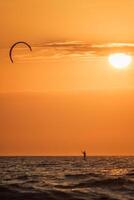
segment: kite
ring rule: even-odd
[[[13,51],[13,50],[16,45],[21,43],[26,45],[30,50],[31,52],[32,50],[31,46],[27,43],[23,41],[21,41],[14,43],[11,47],[9,52],[9,56],[12,63],[14,62],[13,59],[13,55],[12,57]]]

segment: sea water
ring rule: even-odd
[[[108,200],[134,200],[134,157],[107,157],[102,156],[98,157],[87,157],[86,161],[81,157],[0,157],[0,200],[20,199],[29,200],[35,199],[44,200],[84,200]]]

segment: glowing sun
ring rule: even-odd
[[[132,56],[129,55],[124,53],[116,53],[109,55],[108,59],[110,64],[114,67],[118,69],[121,69],[126,68],[130,63],[131,65],[132,60]]]

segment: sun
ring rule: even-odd
[[[110,64],[114,67],[118,69],[121,69],[126,68],[130,63],[131,65],[132,60],[132,56],[129,55],[125,53],[116,53],[109,55],[108,59]]]

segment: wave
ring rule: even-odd
[[[62,185],[56,185],[57,188],[67,189],[82,188],[99,188],[97,187],[101,188],[118,190],[122,190],[125,186],[132,187],[130,186],[134,185],[134,181],[132,180],[127,179],[125,178],[120,177],[116,178],[102,178],[104,179],[98,178],[92,178],[84,180],[84,181],[81,179],[78,181],[77,182],[73,181],[68,184]],[[75,176],[71,176],[72,179]],[[79,179],[81,176],[82,175],[79,175]],[[75,179],[77,177],[76,175]]]
[[[77,184],[77,187],[107,187],[105,188],[109,187],[113,187],[118,189],[118,187],[121,187],[125,185],[130,185],[134,184],[134,182],[131,180],[126,179],[126,178],[119,177],[117,178],[113,178],[99,179],[93,180],[95,179],[88,180],[84,182],[81,182]]]
[[[27,175],[21,175],[23,176],[19,176],[16,178],[22,180],[26,180],[30,177]]]
[[[95,177],[102,177],[102,175],[94,173],[79,173],[77,174],[65,174],[65,178],[76,179],[86,178]]]
[[[134,176],[134,171],[132,172],[130,172],[125,175],[129,176]]]
[[[111,200],[117,200],[117,198],[115,198],[109,195],[102,192],[96,192],[89,190],[88,193],[87,193],[83,191],[75,190],[77,191],[70,191],[52,190],[47,190],[43,192],[33,191],[32,193],[32,189],[30,192],[21,192],[10,189],[6,187],[2,187],[1,185],[0,190],[0,199],[7,200],[30,200],[28,199],[35,200],[45,200],[43,199],[50,200],[64,200],[62,199],[71,200],[87,200],[85,199],[96,200],[104,199]]]

